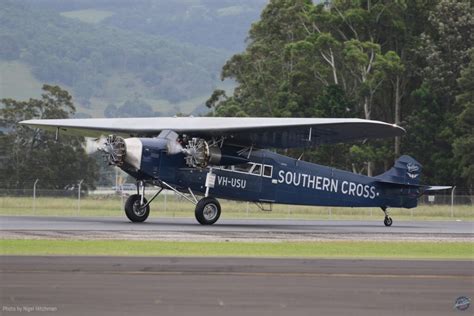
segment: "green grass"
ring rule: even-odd
[[[446,243],[428,242],[354,242],[350,241],[338,242],[233,242],[187,242],[108,240],[88,240],[84,241],[74,240],[0,240],[0,255],[100,255],[123,256],[213,256],[236,257],[295,257],[330,258],[374,258],[397,259],[474,259],[474,244],[467,242]]]
[[[29,197],[0,197],[0,215],[30,215],[53,216],[123,216],[122,200],[119,196],[109,195],[91,196],[82,199],[79,212],[77,198],[38,197],[36,203],[36,210],[33,206],[33,199]],[[277,218],[286,219],[312,219],[319,220],[340,219],[381,220],[384,214],[377,208],[338,208],[303,206],[273,205],[273,212],[261,212],[255,204],[221,200],[222,212],[222,219],[273,219]],[[413,209],[392,209],[390,215],[397,220],[474,220],[474,207],[466,205],[454,207],[452,218],[450,205],[441,205],[435,206],[423,205]],[[194,206],[188,202],[180,200],[170,194],[165,201],[162,195],[151,204],[151,217],[160,218],[194,218]]]
[[[110,11],[90,9],[85,9],[87,10],[78,10],[61,12],[60,14],[65,17],[78,19],[79,20],[83,22],[96,24],[100,22],[106,18],[113,15],[115,13],[111,11]]]

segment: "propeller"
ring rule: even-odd
[[[188,143],[185,150],[183,150],[186,155],[185,159],[188,166],[197,167],[206,167],[209,161],[209,145],[204,139],[200,138],[192,138]]]
[[[123,164],[126,153],[126,144],[124,138],[116,135],[110,135],[105,138],[105,141],[97,142],[97,151],[103,152],[105,158],[109,165],[115,165],[120,166]]]
[[[86,154],[91,155],[101,150],[99,149],[104,146],[106,142],[106,137],[102,136],[98,138],[86,138],[85,148]]]

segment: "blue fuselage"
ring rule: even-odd
[[[336,206],[355,207],[403,207],[408,208],[415,207],[417,203],[418,191],[414,188],[388,184],[379,181],[378,179],[303,161],[277,154],[267,150],[254,150],[248,157],[249,163],[245,166],[212,167],[212,173],[216,176],[209,190],[209,195],[219,198],[244,201],[302,205]],[[183,154],[168,155],[165,150],[152,146],[148,146],[144,143],[140,172],[131,174],[139,178],[164,181],[174,186],[179,190],[185,191],[189,188],[195,192],[202,193],[206,192],[206,177],[209,172],[209,168],[202,169],[187,167]]]

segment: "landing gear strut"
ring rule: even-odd
[[[195,210],[195,216],[198,222],[203,225],[212,225],[219,219],[221,212],[221,206],[217,199],[208,196],[210,187],[206,182],[206,196],[198,201],[196,197],[190,188],[188,187],[189,197],[164,181],[160,181],[159,185],[161,188],[148,202],[145,198],[145,181],[137,181],[137,194],[131,195],[127,200],[125,204],[125,212],[128,219],[133,222],[142,222],[146,220],[149,215],[150,209],[149,204],[157,197],[164,188],[170,189],[180,196],[196,205]]]
[[[140,180],[137,184],[137,194],[131,195],[127,200],[125,204],[125,213],[128,219],[133,222],[141,222],[145,221],[148,217],[150,212],[150,203],[162,192],[163,188],[160,188],[156,194],[148,201],[145,197],[145,182]]]
[[[164,186],[195,205],[195,216],[197,221],[202,225],[211,225],[215,223],[219,219],[221,212],[221,208],[220,204],[217,199],[208,196],[209,192],[208,186],[206,183],[206,193],[205,197],[198,201],[190,187],[188,190],[190,197],[187,196],[169,184],[164,181],[161,181],[162,186]]]
[[[215,180],[215,174],[212,173],[212,168],[210,168],[206,176],[206,180],[205,185],[206,189],[204,198],[203,198],[196,204],[195,211],[195,216],[198,222],[202,225],[211,225],[215,223],[219,219],[221,212],[221,208],[219,202],[214,198],[209,196],[209,192],[210,188],[214,188]]]
[[[391,217],[389,217],[388,211],[386,207],[381,207],[381,208],[385,215],[384,221],[384,225],[388,227],[392,225],[393,222]]]

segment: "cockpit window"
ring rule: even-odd
[[[244,173],[257,176],[262,176],[270,178],[272,177],[273,167],[274,166],[268,165],[264,165],[257,163],[249,162],[249,163],[230,166],[226,166],[216,167],[219,169],[233,172]]]
[[[234,167],[234,171],[246,173],[249,173],[253,166],[253,164],[251,163],[248,163],[246,164],[235,165]]]
[[[262,165],[260,164],[255,164],[253,168],[252,168],[250,173],[256,175],[260,176],[261,174]]]

